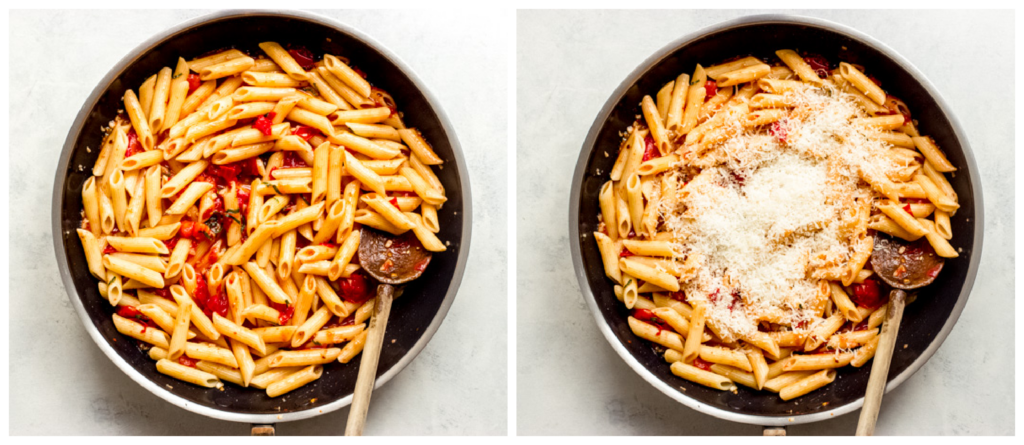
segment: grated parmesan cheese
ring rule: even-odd
[[[862,178],[884,178],[900,167],[887,155],[890,146],[871,133],[876,131],[851,122],[852,118],[867,116],[845,92],[810,87],[786,93],[786,100],[795,106],[789,117],[778,124],[785,141],[762,129],[743,129],[703,154],[702,170],[686,183],[683,165],[667,175],[678,185],[676,198],[663,200],[660,210],[667,230],[673,233],[680,252],[697,265],[692,276],[680,283],[688,301],[706,303],[708,322],[727,343],[754,332],[762,321],[802,330],[814,328],[821,319],[817,279],[811,278],[811,270],[845,264],[851,254],[848,235],[843,229],[844,211],[859,197],[868,196],[869,186]],[[738,122],[724,121],[723,126],[742,127]]]

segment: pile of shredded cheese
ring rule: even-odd
[[[695,274],[681,284],[689,302],[705,302],[709,325],[728,342],[756,331],[760,322],[768,322],[798,330],[813,329],[819,317],[818,280],[811,278],[811,270],[845,263],[851,255],[850,241],[840,228],[844,209],[851,206],[855,197],[868,195],[869,185],[861,179],[867,175],[889,176],[897,167],[884,153],[890,147],[869,134],[874,131],[852,122],[852,118],[868,116],[844,92],[809,87],[801,91],[786,93],[787,100],[795,106],[788,119],[779,123],[786,136],[782,139],[764,129],[743,129],[739,122],[724,123],[742,128],[733,136],[702,155],[715,161],[694,177],[686,177],[682,166],[668,173],[679,185],[675,199],[662,200],[661,209],[665,229],[673,233],[680,252],[696,264]]]

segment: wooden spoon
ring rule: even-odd
[[[875,274],[885,282],[894,288],[890,294],[886,315],[873,361],[872,368],[856,432],[856,436],[868,436],[873,435],[900,324],[906,301],[906,290],[915,289],[931,284],[938,275],[944,264],[943,258],[939,257],[924,237],[912,243],[878,234],[875,239],[871,262]]]
[[[381,283],[378,287],[374,308],[371,318],[365,345],[363,349],[358,376],[345,432],[345,436],[361,436],[365,424],[368,407],[374,385],[379,358],[382,347],[385,329],[389,317],[394,291],[394,285],[402,284],[417,278],[422,274],[432,258],[431,253],[425,249],[411,231],[397,237],[363,226],[361,232],[358,253],[360,266],[363,271]]]

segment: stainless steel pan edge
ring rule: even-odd
[[[365,42],[391,61],[407,75],[431,104],[449,138],[457,165],[462,166],[459,171],[463,197],[463,220],[462,243],[453,278],[440,308],[421,338],[397,364],[376,380],[375,388],[379,388],[404,369],[423,349],[440,326],[457,294],[465,269],[470,247],[472,224],[470,180],[462,150],[452,124],[438,100],[409,66],[383,45],[356,29],[330,18],[302,11],[246,10],[232,10],[212,13],[183,22],[152,37],[133,49],[108,72],[93,90],[74,120],[60,156],[55,176],[51,210],[52,229],[55,253],[64,287],[84,326],[95,343],[112,362],[134,381],[155,395],[181,408],[216,419],[257,424],[268,424],[306,419],[337,410],[351,404],[352,395],[314,409],[277,414],[248,414],[227,412],[196,404],[169,392],[147,379],[119,356],[110,346],[88,316],[78,295],[71,295],[75,288],[71,275],[64,245],[61,221],[62,193],[66,184],[65,173],[68,169],[77,136],[81,131],[89,111],[95,107],[100,96],[126,67],[160,43],[182,31],[212,20],[249,15],[264,15],[299,18],[317,22],[339,30]]]
[[[743,423],[767,426],[784,426],[821,421],[857,410],[863,405],[863,398],[827,411],[788,417],[750,415],[725,410],[703,404],[687,396],[657,378],[629,353],[603,319],[595,297],[587,281],[579,241],[581,237],[578,225],[582,182],[587,168],[587,162],[603,124],[626,91],[649,69],[678,49],[691,43],[706,35],[738,26],[752,24],[791,23],[833,30],[858,40],[884,53],[901,65],[923,86],[940,106],[964,150],[968,170],[977,174],[978,169],[966,135],[959,122],[937,90],[916,67],[888,46],[861,32],[846,26],[822,19],[784,14],[767,14],[742,17],[700,29],[665,45],[633,70],[608,99],[598,114],[582,147],[572,180],[569,207],[569,227],[571,252],[575,273],[585,300],[601,332],[612,347],[629,366],[646,381],[666,395],[695,410],[723,419]],[[984,207],[980,180],[972,175],[973,200],[977,209],[975,230],[973,234],[975,250],[970,261],[967,277],[953,311],[929,347],[906,369],[887,383],[886,392],[891,391],[915,373],[936,351],[951,331],[966,304],[975,279],[982,252],[984,225]]]

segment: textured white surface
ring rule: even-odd
[[[608,434],[679,435],[761,434],[758,427],[724,421],[695,411],[662,394],[636,375],[606,343],[581,295],[569,253],[567,209],[571,179],[579,151],[597,113],[617,85],[641,62],[668,42],[703,27],[755,12],[749,11],[519,11],[517,19],[517,245],[517,332],[518,434]],[[1014,113],[1013,12],[970,12],[806,11],[797,14],[820,17],[851,26],[882,41],[910,60],[934,83],[964,127],[980,167],[986,207],[984,250],[973,293],[958,323],[940,349],[918,373],[885,397],[876,432],[883,435],[940,434],[1014,434],[1013,205]],[[859,411],[832,420],[789,428],[792,435],[852,435],[855,430]],[[985,85],[978,84],[978,72],[971,66],[985,66]]]
[[[199,435],[248,434],[248,425],[211,419],[180,409],[147,392],[118,370],[88,337],[61,284],[52,247],[50,201],[57,158],[73,120],[89,93],[114,63],[154,33],[206,12],[198,11],[14,11],[10,17],[11,122],[10,179],[12,216],[11,221],[10,345],[11,363],[10,430],[12,434],[131,434],[142,435],[189,434]],[[506,178],[507,172],[507,87],[506,30],[501,13],[448,11],[327,11],[319,12],[363,31],[399,55],[431,89],[448,114],[459,136],[473,183],[473,239],[464,280],[449,314],[432,340],[411,365],[373,395],[366,435],[505,434],[507,429],[507,325],[505,292],[507,260]],[[314,419],[277,425],[279,435],[341,435],[348,413],[347,408]],[[38,327],[45,326],[49,334],[41,336]],[[58,60],[57,69],[42,69]]]

